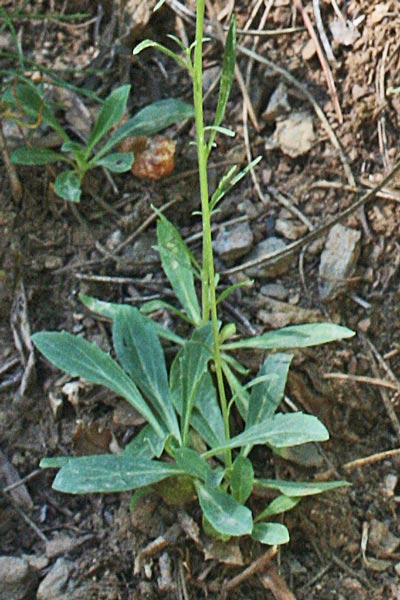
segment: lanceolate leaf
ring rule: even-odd
[[[152,40],[144,40],[134,48],[133,53],[135,55],[137,55],[144,50],[150,48],[154,48],[160,52],[173,59],[182,67],[187,68],[189,64],[180,55],[161,44]]]
[[[121,305],[114,318],[113,325],[113,342],[116,353],[121,364],[144,395],[151,403],[164,423],[167,430],[179,440],[181,439],[177,418],[172,403],[168,383],[168,379],[164,355],[161,345],[152,322],[141,314],[137,308],[126,305]]]
[[[57,456],[55,457],[45,457],[41,459],[39,464],[40,468],[60,468],[65,465],[71,460],[74,458],[70,456]]]
[[[178,99],[166,99],[151,104],[140,111],[132,118],[127,121],[116,130],[112,134],[109,139],[99,151],[93,159],[97,161],[101,157],[108,153],[113,147],[127,137],[132,136],[149,136],[153,135],[175,123],[192,117],[194,113],[192,106]]]
[[[7,101],[21,109],[30,117],[38,121],[38,123],[43,122],[50,126],[55,131],[59,134],[64,141],[68,141],[69,138],[65,130],[61,127],[49,106],[48,102],[42,97],[36,89],[33,84],[27,84],[18,84],[15,93],[10,85],[9,93],[5,98]]]
[[[187,322],[191,323],[190,319],[188,319],[187,315],[181,310],[180,310],[175,306],[167,302],[157,299],[159,300],[151,300],[142,304],[140,308],[140,312],[145,315],[152,313],[165,309]]]
[[[121,306],[121,304],[102,301],[92,297],[81,294],[78,296],[82,302],[88,309],[113,321]],[[154,321],[151,321],[159,337],[170,341],[179,345],[183,345],[184,339],[170,330],[165,328]]]
[[[144,417],[161,438],[165,436],[165,429],[158,421],[148,406],[135,385],[122,368],[107,354],[96,345],[82,338],[64,331],[62,332],[41,332],[33,335],[32,340],[35,345],[49,361],[62,370],[73,376],[80,377],[97,384],[104,385],[129,401],[136,410]]]
[[[127,491],[147,486],[177,474],[181,474],[181,470],[172,464],[159,461],[149,460],[135,461],[127,452],[119,455],[97,455],[73,458],[64,465],[58,473],[53,483],[53,488],[59,491],[76,494],[99,492],[118,492]]]
[[[237,456],[233,464],[231,478],[231,486],[232,494],[237,501],[241,504],[244,504],[247,500],[252,492],[254,480],[254,470],[251,461],[247,458],[241,456]]]
[[[85,148],[82,143],[79,143],[71,140],[67,140],[69,141],[64,142],[61,147],[61,151],[66,153],[68,152],[73,154],[74,156],[79,157],[80,160],[84,161],[84,152]]]
[[[198,387],[202,378],[207,371],[208,367],[208,363],[212,356],[210,349],[212,342],[212,327],[211,323],[207,323],[195,331],[191,339],[186,342],[178,358],[179,365],[175,365],[178,370],[177,375],[171,382],[171,391],[175,398],[174,402],[178,409],[181,415],[181,429],[184,445],[187,441],[192,413],[196,400]]]
[[[190,425],[200,434],[203,439],[211,448],[220,445],[225,440],[224,425],[220,407],[218,401],[214,382],[210,373],[206,371],[200,379],[195,393],[193,410],[190,420]]]
[[[167,435],[163,438],[157,435],[150,425],[145,425],[133,439],[127,445],[124,450],[125,453],[129,453],[133,458],[134,460],[149,459],[156,457],[160,457],[164,449]]]
[[[184,472],[205,482],[212,476],[212,470],[206,461],[195,451],[189,448],[185,447],[177,449],[174,453],[174,457],[177,465]]]
[[[263,381],[253,386],[250,393],[249,408],[246,421],[246,429],[255,424],[263,421],[272,417],[281,402],[284,392],[290,363],[293,357],[291,354],[278,353],[269,356],[264,362],[257,376],[264,376],[273,375],[272,379]]]
[[[80,180],[78,176],[74,171],[70,170],[66,170],[61,172],[56,178],[54,184],[54,190],[57,194],[59,196],[65,200],[75,202],[79,202],[81,195],[81,187]]]
[[[205,517],[217,532],[224,535],[235,536],[250,534],[252,530],[253,526],[251,511],[225,492],[220,489],[215,489],[197,482],[196,487],[200,505]]]
[[[44,165],[60,161],[66,161],[66,158],[60,153],[44,148],[33,148],[26,146],[15,149],[12,153],[10,157],[11,162],[15,164],[30,165]]]
[[[134,157],[132,152],[128,152],[124,153],[115,153],[109,154],[98,160],[93,166],[102,166],[106,168],[110,171],[116,173],[121,173],[126,172],[130,170],[132,166],[134,161]]]
[[[214,127],[219,127],[223,119],[225,112],[232,85],[234,74],[236,58],[236,19],[233,15],[226,39],[223,62],[218,101],[216,111],[214,122]],[[212,130],[208,144],[209,151],[211,150],[215,137],[216,130]]]
[[[272,418],[264,422],[252,426],[240,434],[234,437],[218,448],[215,448],[203,454],[205,458],[216,454],[220,454],[225,449],[258,444],[265,444],[277,447],[282,447],[293,446],[311,441],[325,441],[330,437],[325,426],[315,417],[298,412],[289,414],[277,414]]]
[[[346,481],[322,482],[294,482],[278,480],[260,479],[256,479],[254,483],[255,487],[261,487],[276,490],[287,496],[296,497],[300,497],[318,494],[341,487],[345,487],[351,485]]]
[[[267,519],[278,514],[281,514],[290,510],[298,504],[302,497],[290,497],[285,495],[281,495],[276,498],[260,513],[256,517],[255,521],[259,521]]]
[[[131,85],[124,85],[115,89],[108,97],[105,101],[98,117],[94,125],[88,140],[86,148],[86,157],[88,158],[96,145],[112,127],[118,124],[121,120],[124,114],[130,90]]]
[[[259,156],[249,163],[245,168],[238,172],[237,173],[238,167],[236,166],[232,167],[220,180],[216,189],[213,193],[210,202],[210,209],[212,212],[219,201],[229,192],[232,187],[236,185],[239,181],[247,175],[249,171],[255,167],[260,161],[262,157]]]
[[[226,359],[228,359],[229,355],[224,355],[224,360],[222,364],[223,371],[233,395],[233,398],[236,405],[242,418],[245,419],[248,413],[249,402],[250,400],[250,395],[233,372],[229,365],[227,364]]]
[[[203,440],[210,448],[218,446],[224,442],[225,438],[223,420],[217,397],[214,383],[210,374],[207,370],[200,378],[195,390],[194,389],[193,409],[190,418],[190,426],[196,430]],[[181,371],[181,364],[182,350],[175,358],[171,366],[170,373],[170,387],[175,408],[179,415],[182,415],[182,403],[183,398],[182,389],[183,379]]]
[[[188,316],[194,324],[198,324],[201,320],[201,313],[195,289],[191,257],[189,250],[176,229],[166,218],[161,215],[157,224],[157,230],[158,250],[160,254],[163,269],[176,295],[186,312]]]
[[[319,324],[308,324],[288,327],[269,332],[263,335],[234,342],[224,344],[223,350],[231,350],[241,348],[270,349],[303,348],[322,344],[354,336],[354,332],[347,328],[330,323],[321,323]]]
[[[283,524],[277,523],[256,523],[250,536],[255,540],[265,544],[273,546],[288,543],[290,538],[288,530]]]

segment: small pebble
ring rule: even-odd
[[[37,593],[37,600],[58,600],[66,589],[67,584],[72,567],[72,563],[62,558],[58,558],[54,565],[40,584]]]
[[[330,231],[325,246],[325,248],[321,256],[319,269],[320,283],[319,287],[321,299],[325,301],[329,301],[333,300],[342,292],[346,289],[347,281],[353,274],[360,252],[361,232],[344,226],[340,224],[336,224]]]
[[[267,283],[262,286],[260,291],[262,295],[278,299],[279,300],[286,300],[289,294],[288,290],[280,283]]]
[[[278,233],[287,239],[294,241],[303,236],[307,233],[308,229],[306,225],[293,219],[287,219],[277,218],[275,225],[275,229],[277,233]]]
[[[51,255],[46,257],[45,262],[44,264],[46,269],[52,270],[60,268],[62,266],[63,262],[62,258],[57,256],[51,256]]]
[[[1,600],[24,600],[32,595],[37,584],[37,578],[36,574],[30,566],[27,560],[21,558],[10,556],[0,556],[0,596]]]
[[[251,267],[246,270],[246,274],[250,277],[267,278],[274,278],[284,274],[289,270],[292,260],[292,256],[286,255],[258,265]],[[280,238],[272,236],[257,244],[246,258],[249,261],[256,260],[274,252],[280,251],[286,248],[286,243]]]
[[[371,320],[370,318],[366,318],[361,320],[358,322],[358,329],[364,333],[367,333],[369,330],[371,326]]]
[[[218,234],[213,245],[215,252],[223,259],[225,263],[229,264],[248,253],[252,248],[254,237],[251,229],[248,223],[246,222],[233,227],[225,229],[226,228],[221,229]]]

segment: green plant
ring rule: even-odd
[[[51,362],[73,376],[106,386],[126,399],[145,419],[147,424],[130,444],[118,455],[44,458],[41,467],[60,468],[52,487],[63,492],[78,493],[140,490],[133,495],[132,506],[143,489],[155,489],[169,501],[197,499],[202,510],[204,531],[224,539],[234,536],[250,535],[256,541],[273,545],[285,543],[289,538],[287,527],[270,519],[293,508],[302,497],[347,485],[342,481],[316,483],[279,481],[257,477],[249,455],[254,445],[262,445],[277,453],[288,447],[328,439],[328,431],[316,417],[298,412],[287,414],[276,412],[283,396],[292,354],[282,351],[291,348],[303,348],[350,337],[354,332],[331,323],[294,326],[246,339],[236,339],[234,323],[221,324],[217,312],[219,302],[238,286],[233,285],[218,296],[211,239],[211,215],[221,198],[246,172],[229,171],[222,179],[210,199],[208,192],[207,161],[218,132],[227,132],[221,126],[232,81],[235,61],[235,20],[231,23],[225,48],[219,97],[213,126],[205,127],[203,121],[202,74],[202,57],[204,1],[197,0],[196,42],[189,48],[183,48],[183,57],[165,48],[159,47],[186,67],[193,78],[194,103],[203,231],[203,254],[201,263],[194,257],[173,224],[160,214],[157,225],[157,242],[163,269],[174,291],[180,308],[158,301],[145,304],[140,311],[130,306],[103,302],[87,296],[80,297],[89,309],[111,320],[113,343],[116,360],[88,341],[65,332],[40,332],[33,336],[34,344]],[[168,308],[192,326],[192,332],[188,340],[154,322],[149,315],[161,307]],[[247,370],[231,353],[238,349],[272,350],[253,379],[246,383]],[[277,491],[277,497],[254,514],[247,504],[251,494],[258,487]],[[168,372],[160,339],[174,343],[178,349]],[[240,432],[231,432],[231,412],[239,411],[244,426]],[[196,292],[196,277],[201,283],[201,303]],[[135,51],[155,44],[146,40]]]
[[[146,107],[124,123],[118,126],[124,116],[131,85],[126,85],[116,88],[105,101],[90,133],[86,143],[73,141],[58,121],[49,104],[32,84],[20,83],[12,94],[10,89],[4,101],[21,108],[26,115],[44,123],[52,128],[64,141],[59,152],[50,149],[25,146],[15,149],[12,153],[10,159],[13,164],[36,165],[45,165],[56,162],[62,162],[70,167],[58,173],[54,183],[55,192],[63,199],[75,202],[80,201],[82,180],[88,170],[98,167],[104,167],[113,173],[122,173],[130,170],[134,160],[133,152],[116,152],[112,151],[121,141],[130,136],[152,135],[178,121],[193,116],[192,107],[181,100],[175,99],[160,100]],[[114,127],[118,127],[110,135],[106,137]]]
[[[45,81],[50,82],[51,85],[68,88],[95,100],[100,101],[94,93],[84,89],[79,89],[65,81],[54,71],[46,68],[25,57],[20,47],[14,21],[20,18],[39,19],[46,18],[46,14],[29,14],[24,12],[25,5],[10,13],[0,6],[0,32],[7,29],[11,37],[14,49],[0,50],[0,58],[6,66],[0,69],[0,126],[3,119],[12,120],[26,129],[36,129],[42,123],[51,128],[57,133],[62,141],[60,152],[28,145],[15,149],[10,158],[11,166],[15,164],[32,165],[48,165],[55,162],[61,162],[70,167],[58,173],[54,183],[55,192],[63,199],[75,202],[80,201],[82,180],[88,170],[98,167],[104,167],[113,172],[118,173],[129,171],[134,161],[133,152],[111,152],[125,138],[132,136],[152,135],[178,121],[193,116],[193,110],[191,106],[177,99],[162,100],[144,108],[122,125],[117,127],[125,113],[130,89],[129,85],[122,86],[114,90],[104,102],[89,137],[85,143],[73,141],[54,115],[50,101],[45,96]],[[25,74],[28,68],[36,70],[40,73],[41,83],[34,85]],[[76,14],[74,15],[51,15],[55,19],[76,19],[86,15]],[[107,139],[106,137],[113,128],[113,132]]]

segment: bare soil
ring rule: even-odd
[[[5,487],[18,477],[27,478],[26,485],[0,495],[0,555],[32,557],[42,580],[60,555],[69,561],[71,573],[63,598],[122,600],[145,598],[222,598],[223,586],[266,551],[243,542],[224,549],[189,531],[200,518],[195,506],[175,510],[155,496],[143,501],[134,515],[129,512],[129,494],[74,497],[52,491],[52,471],[36,472],[41,457],[56,454],[102,452],[125,446],[141,423],[113,394],[82,383],[71,390],[71,381],[37,355],[35,367],[29,371],[29,330],[66,329],[110,347],[109,325],[92,317],[77,299],[80,291],[105,300],[134,303],[171,296],[153,249],[155,231],[152,204],[162,209],[173,199],[176,203],[165,212],[198,253],[198,198],[192,122],[171,128],[167,133],[177,141],[175,173],[158,181],[139,180],[126,173],[110,180],[101,169],[90,174],[79,205],[64,204],[52,191],[53,172],[40,168],[17,168],[23,187],[23,200],[15,202],[4,165],[0,165],[0,451],[0,482]],[[360,255],[339,294],[329,301],[321,300],[319,266],[327,232],[290,255],[288,269],[278,277],[254,276],[254,287],[243,289],[223,307],[224,321],[234,321],[244,335],[298,322],[304,315],[345,324],[358,334],[350,341],[296,353],[284,410],[295,407],[319,416],[331,433],[330,441],[290,460],[273,458],[267,450],[258,449],[254,460],[259,473],[301,480],[345,477],[353,486],[304,501],[283,519],[291,531],[291,540],[267,566],[229,591],[229,599],[395,600],[400,598],[399,454],[394,452],[367,463],[347,464],[398,448],[400,437],[400,205],[399,182],[395,179],[376,197],[341,223],[361,233]],[[276,234],[288,243],[294,241],[276,230],[278,221],[289,224],[297,239],[340,214],[388,173],[398,158],[400,107],[398,91],[400,13],[396,2],[351,1],[339,7],[348,20],[356,20],[359,35],[346,46],[333,39],[327,27],[336,15],[331,2],[320,2],[321,15],[337,61],[330,66],[343,121],[335,109],[318,56],[308,52],[310,37],[295,1],[235,3],[239,28],[257,30],[265,13],[264,29],[275,34],[240,36],[240,45],[255,51],[296,79],[297,84],[275,69],[238,51],[238,63],[257,119],[258,131],[249,116],[243,120],[243,94],[235,82],[225,123],[236,131],[236,138],[220,138],[211,162],[210,177],[214,184],[232,163],[246,164],[246,151],[263,157],[253,180],[249,175],[224,201],[216,218],[217,231],[241,216],[251,226],[255,243]],[[60,72],[65,80],[105,97],[116,85],[131,82],[130,114],[156,99],[178,96],[190,101],[191,91],[187,77],[171,60],[150,51],[133,60],[132,45],[148,36],[164,41],[167,33],[193,36],[193,19],[180,13],[181,4],[172,2],[148,22],[129,16],[135,3],[64,1],[28,3],[25,12],[58,13],[60,3],[65,14],[88,13],[75,21],[15,20],[25,54],[37,63]],[[286,118],[299,111],[311,115],[315,137],[309,149],[293,158],[271,143],[277,123],[262,116],[279,83],[286,84],[290,106]],[[216,32],[212,29],[204,58],[210,87],[222,55]],[[342,159],[310,98],[320,106],[344,152]],[[284,305],[267,299],[262,289],[265,284],[279,283]],[[73,135],[81,135],[79,117],[59,111]],[[211,85],[205,115],[211,119],[218,92]],[[18,144],[18,133],[3,123],[9,149]],[[217,266],[222,271],[247,261],[245,256],[230,264],[219,258]],[[52,143],[44,126],[34,134],[43,143]],[[250,369],[257,370],[261,356],[246,356]],[[243,274],[223,275],[222,284],[230,284]],[[79,97],[93,114],[96,104],[88,98]],[[0,35],[1,47],[11,42],[4,31]],[[313,23],[312,2],[303,2]],[[2,2],[10,13],[19,2]],[[119,3],[124,7],[123,16],[114,19]],[[339,379],[325,377],[330,373],[340,373]],[[147,547],[159,537],[159,545]]]

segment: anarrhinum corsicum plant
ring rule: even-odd
[[[98,167],[104,167],[113,173],[122,173],[130,170],[134,161],[133,152],[112,152],[121,141],[130,136],[150,136],[176,122],[193,116],[192,106],[178,99],[167,99],[158,101],[140,110],[135,116],[118,126],[125,113],[131,85],[124,85],[115,89],[104,102],[87,140],[83,143],[71,140],[66,130],[61,126],[49,104],[33,84],[21,83],[14,89],[8,89],[3,98],[3,102],[13,106],[38,122],[43,122],[57,133],[63,141],[59,152],[50,149],[25,146],[15,149],[10,157],[12,163],[27,165],[45,165],[57,162],[64,163],[67,168],[58,174],[54,183],[54,190],[63,199],[75,202],[80,201],[82,180],[88,170]]]
[[[115,359],[81,337],[65,332],[44,332],[33,335],[34,344],[51,362],[71,375],[104,385],[126,399],[148,423],[119,455],[43,458],[40,466],[60,469],[53,483],[55,490],[71,493],[107,492],[154,489],[168,500],[197,500],[202,510],[205,532],[224,538],[247,535],[262,543],[274,545],[288,542],[289,534],[284,524],[272,521],[274,517],[294,507],[301,497],[333,489],[346,484],[342,481],[324,483],[279,481],[255,476],[250,452],[256,444],[269,451],[282,453],[285,448],[328,439],[328,431],[316,417],[298,412],[286,414],[277,411],[283,396],[292,354],[283,351],[292,348],[303,348],[350,337],[354,332],[331,323],[292,326],[247,339],[236,339],[234,324],[221,325],[217,313],[218,304],[235,286],[217,296],[210,223],[211,214],[220,199],[244,173],[229,172],[221,181],[213,195],[209,199],[207,180],[207,161],[222,120],[232,80],[235,61],[235,20],[231,24],[227,37],[216,117],[211,127],[204,127],[202,108],[202,41],[204,2],[197,0],[196,41],[190,49],[183,49],[184,58],[177,56],[177,61],[186,66],[193,78],[194,102],[203,231],[203,257],[199,263],[184,242],[173,224],[160,214],[157,226],[157,242],[163,269],[175,293],[179,307],[162,302],[147,303],[140,311],[135,307],[104,302],[85,296],[80,297],[87,307],[111,321]],[[185,339],[152,320],[149,315],[160,306],[169,309],[192,325],[191,337]],[[247,370],[231,353],[238,349],[271,350],[254,379],[246,383]],[[268,488],[276,492],[276,498],[253,514],[248,504],[251,493],[258,488]],[[160,339],[174,344],[178,349],[168,372]],[[237,410],[243,424],[241,431],[231,431],[231,413]],[[201,303],[197,296],[196,279],[201,283]]]

